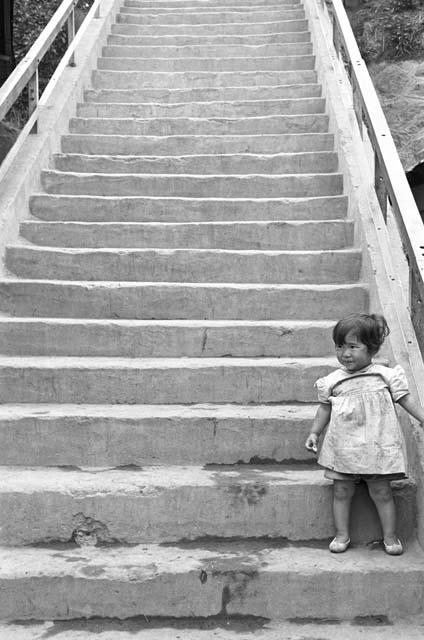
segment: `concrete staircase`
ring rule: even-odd
[[[347,201],[325,109],[303,7],[294,0],[125,0],[85,97],[62,140],[62,151],[42,173],[43,192],[31,196],[31,218],[22,224],[19,242],[7,247],[6,264],[11,276],[0,280],[0,401],[0,618],[8,620],[92,617],[249,615],[271,618],[348,618],[373,615],[404,615],[421,611],[423,558],[413,543],[414,507],[412,483],[400,483],[396,490],[402,536],[411,542],[403,558],[389,558],[369,543],[381,535],[377,520],[363,488],[358,491],[354,507],[353,547],[343,558],[330,556],[326,546],[333,533],[330,486],[303,446],[315,408],[314,380],[335,367],[330,328],[344,313],[368,309],[368,286],[361,279],[361,252],[353,244],[353,223],[346,218]]]

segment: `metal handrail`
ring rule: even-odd
[[[330,0],[333,28],[333,40],[336,51],[343,61],[352,87],[353,105],[362,136],[364,123],[367,128],[368,136],[374,152],[374,183],[376,194],[385,220],[387,223],[387,208],[389,199],[409,268],[409,302],[411,318],[422,353],[424,354],[424,227],[410,188],[380,102],[365,63],[361,55],[347,15],[342,0]]]
[[[0,120],[3,119],[25,88],[28,87],[28,97],[29,117],[36,110],[40,96],[39,92],[38,69],[40,62],[67,21],[68,48],[75,36],[75,8],[80,0],[63,0],[61,4],[28,52],[0,88]],[[68,62],[68,66],[75,66],[75,61],[73,53]],[[31,133],[37,132],[37,120],[35,119]]]

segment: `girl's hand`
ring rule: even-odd
[[[305,445],[306,449],[315,452],[313,453],[317,453],[317,447],[319,439],[319,436],[315,433],[310,433],[305,443]]]

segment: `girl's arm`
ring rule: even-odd
[[[324,403],[320,403],[314,419],[311,431],[305,443],[305,447],[309,450],[316,452],[318,443],[319,437],[321,433],[329,422],[331,413],[331,404]]]
[[[424,410],[420,406],[415,403],[410,394],[407,394],[399,399],[397,402],[401,406],[411,415],[422,424],[424,423]]]

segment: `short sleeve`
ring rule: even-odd
[[[330,404],[329,398],[330,394],[330,387],[327,378],[320,378],[315,382],[315,386],[317,389],[318,401],[321,403]]]
[[[409,393],[408,382],[405,373],[403,369],[399,364],[390,370],[390,375],[388,375],[388,386],[394,402],[396,402],[403,397]]]

